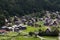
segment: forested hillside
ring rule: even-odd
[[[42,10],[52,10],[50,11],[55,10],[59,10],[60,12],[60,0],[0,0],[0,14],[2,14],[6,16],[15,15],[19,15],[17,14],[22,15],[28,14],[34,12],[40,12]]]
[[[34,12],[34,13],[39,12],[41,12],[43,10],[47,10],[54,11],[52,10],[56,11],[60,11],[60,0],[0,0],[0,20],[2,20],[2,18],[9,17],[9,16],[13,16],[17,15],[21,16],[26,14],[30,14]],[[41,14],[43,14],[42,12]]]

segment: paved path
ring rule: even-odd
[[[42,40],[44,40],[47,39],[42,37],[38,35],[36,36]],[[23,32],[23,33],[28,34],[27,32]],[[21,30],[20,32],[22,32]]]
[[[44,40],[47,39],[40,36],[37,35],[37,37],[41,39],[42,40]]]

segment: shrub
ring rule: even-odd
[[[56,29],[53,31],[47,31],[49,32],[40,30],[39,31],[38,35],[41,36],[58,36],[59,32],[59,31],[60,30]]]
[[[33,36],[34,33],[33,32],[29,32],[29,35],[32,36]]]

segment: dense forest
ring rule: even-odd
[[[42,10],[52,10],[50,11],[56,10],[54,11],[59,10],[60,12],[60,0],[0,0],[0,14],[2,14],[6,16],[15,15],[19,15],[17,14],[22,15],[28,14],[34,12],[40,12]]]
[[[1,20],[0,24],[5,21],[1,21],[6,17],[18,15],[21,16],[27,14],[36,13],[37,12],[41,12],[43,10],[56,11],[60,11],[60,0],[0,0],[0,22]],[[42,12],[41,14],[43,14]]]

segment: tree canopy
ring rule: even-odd
[[[40,12],[42,10],[47,10],[54,11],[52,10],[56,11],[60,11],[60,0],[0,0],[0,16],[1,14],[4,15],[6,17],[18,15],[23,16],[21,15],[29,14],[35,12]]]
[[[4,14],[5,12],[5,16],[8,15],[19,15],[17,14],[21,15],[28,14],[34,12],[40,12],[42,10],[52,10],[50,11],[55,10],[59,10],[60,12],[60,0],[0,0],[0,9],[3,13]],[[0,13],[1,13],[1,12],[0,11]]]

